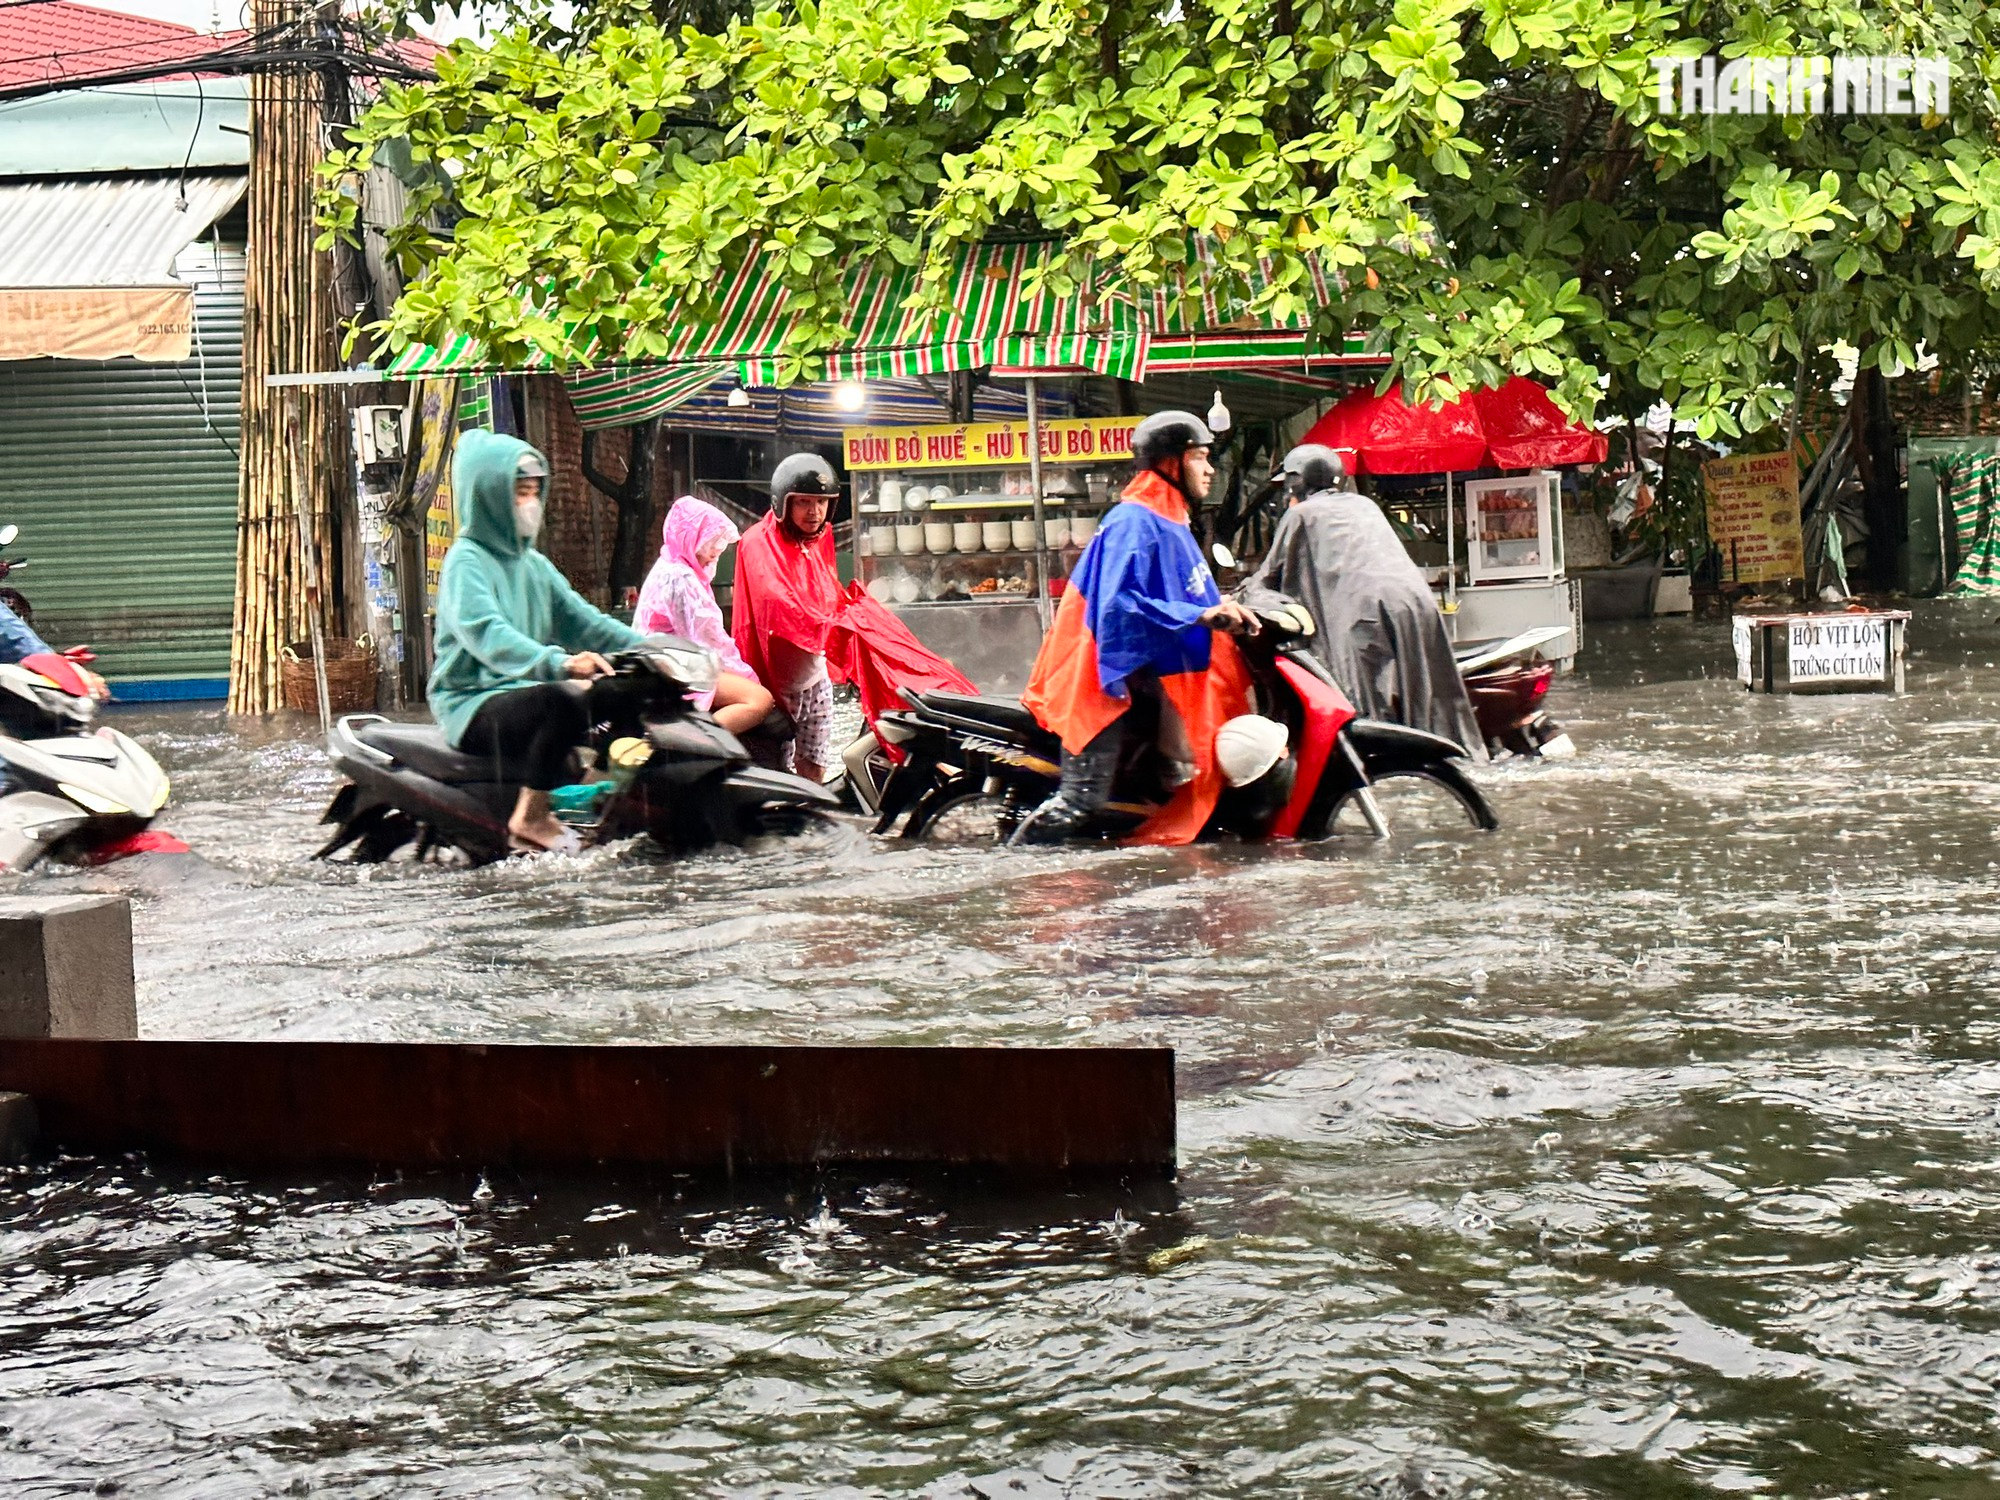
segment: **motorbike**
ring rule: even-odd
[[[1575,743],[1543,706],[1555,673],[1554,663],[1541,659],[1540,649],[1567,632],[1560,626],[1535,628],[1501,640],[1466,643],[1455,648],[1454,655],[1471,698],[1478,725],[1490,753],[1556,759],[1575,755]]]
[[[686,852],[763,833],[795,830],[817,814],[839,808],[839,797],[817,783],[757,763],[757,753],[688,700],[688,692],[710,690],[716,681],[715,658],[697,645],[676,637],[658,636],[609,658],[614,671],[587,686],[594,779],[563,790],[555,810],[591,846],[643,833],[671,852]],[[329,735],[332,764],[346,779],[320,821],[336,827],[314,858],[328,859],[347,850],[353,863],[381,863],[414,844],[416,859],[451,851],[471,865],[484,865],[512,853],[507,826],[520,788],[495,779],[492,762],[457,751],[436,726],[368,714],[343,716]]]
[[[128,736],[107,726],[92,727],[98,707],[79,665],[93,658],[82,648],[63,655],[34,654],[17,664],[0,664],[0,869],[23,871],[50,857],[90,865],[140,852],[186,852],[186,844],[149,826],[170,795],[169,780],[150,754]]]
[[[0,605],[4,605],[25,623],[32,624],[33,612],[30,603],[17,589],[6,585],[6,581],[13,572],[23,569],[29,564],[26,558],[9,558],[4,555],[6,548],[12,545],[19,535],[17,526],[10,524],[0,527]]]
[[[1254,684],[1254,711],[1285,726],[1290,748],[1260,780],[1226,791],[1206,833],[1229,832],[1245,838],[1326,839],[1344,810],[1354,806],[1378,838],[1389,832],[1373,788],[1390,779],[1415,778],[1434,784],[1456,800],[1475,827],[1489,831],[1499,825],[1490,805],[1463,769],[1464,749],[1449,740],[1409,727],[1363,720],[1311,648],[1312,620],[1302,608],[1257,611],[1260,634],[1237,641]],[[968,836],[1006,841],[1055,790],[1060,776],[1060,742],[1016,699],[906,689],[911,709],[882,714],[875,729],[882,748],[847,762],[857,799],[877,813],[875,832],[913,839]],[[1111,838],[1135,831],[1168,797],[1148,727],[1136,724],[1113,797],[1090,832]]]

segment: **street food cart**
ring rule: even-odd
[[[952,661],[986,692],[1017,695],[1025,686],[1046,627],[1046,601],[1059,597],[1071,569],[1130,475],[1130,436],[1138,418],[1117,417],[1042,420],[1039,464],[1032,450],[1029,422],[858,429],[843,432],[844,462],[852,480],[854,507],[853,576],[878,600],[899,616],[928,648]]]
[[[1580,640],[1580,582],[1565,576],[1561,516],[1561,475],[1555,471],[1541,470],[1522,475],[1465,481],[1463,488],[1467,588],[1446,590],[1455,639],[1463,642],[1508,637],[1536,627],[1564,627],[1568,637],[1552,641],[1543,654],[1566,663],[1576,654]]]
[[[1581,641],[1580,588],[1564,571],[1559,465],[1596,464],[1607,456],[1604,436],[1570,422],[1536,381],[1514,377],[1437,406],[1405,404],[1400,383],[1383,392],[1356,390],[1335,404],[1306,432],[1304,441],[1324,444],[1347,454],[1355,472],[1372,476],[1443,476],[1443,553],[1429,569],[1454,639],[1462,643],[1506,637],[1534,628],[1562,628],[1543,653],[1567,667]],[[1467,479],[1453,496],[1455,475],[1493,469],[1527,471],[1497,478]],[[1458,532],[1464,530],[1467,588],[1458,588]]]

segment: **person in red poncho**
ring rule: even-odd
[[[813,453],[784,458],[772,475],[772,511],[749,528],[740,539],[734,586],[733,637],[744,660],[784,706],[797,725],[792,748],[793,769],[808,780],[823,781],[834,759],[832,684],[827,661],[828,639],[841,605],[830,516],[839,488],[829,463]]]
[[[1198,835],[1214,810],[1225,781],[1214,751],[1220,725],[1251,710],[1248,673],[1229,633],[1256,634],[1256,620],[1242,605],[1222,599],[1190,527],[1190,509],[1206,497],[1214,473],[1208,452],[1214,436],[1193,414],[1172,410],[1150,416],[1133,431],[1136,473],[1080,558],[1038,655],[1023,702],[1063,746],[1060,790],[1021,825],[1016,842],[1052,842],[1088,831],[1110,797],[1124,751],[1130,711],[1142,696],[1158,706],[1158,752],[1168,767],[1173,796],[1133,836],[1139,843],[1186,844]]]
[[[908,628],[855,584],[842,592],[837,577],[830,515],[839,490],[831,465],[815,454],[798,454],[781,461],[771,479],[773,511],[751,527],[738,544],[733,637],[746,663],[783,704],[798,726],[791,751],[797,774],[822,782],[834,760],[832,683],[854,683],[864,717],[871,726],[882,711],[908,706],[901,696],[903,687],[973,693],[977,688],[950,663],[924,648]]]

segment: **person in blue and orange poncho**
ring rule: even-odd
[[[1132,835],[1139,843],[1178,844],[1195,839],[1212,814],[1224,784],[1214,751],[1215,732],[1228,719],[1251,711],[1250,676],[1229,634],[1256,634],[1256,619],[1238,603],[1223,600],[1190,526],[1190,508],[1205,499],[1214,471],[1208,455],[1214,437],[1199,417],[1173,410],[1150,416],[1133,431],[1136,474],[1091,540],[1070,579],[1049,634],[1041,646],[1023,702],[1063,743],[1061,789],[1022,824],[1019,841],[1051,843],[1083,830],[1109,800],[1134,700],[1151,696],[1160,708],[1159,750],[1177,787],[1170,800]]]

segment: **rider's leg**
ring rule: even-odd
[[[762,723],[773,707],[775,700],[771,692],[753,679],[730,673],[719,674],[711,706],[712,715],[722,727],[739,736],[748,733]]]
[[[515,809],[509,820],[509,832],[521,841],[545,848],[574,838],[550,812],[548,793],[569,780],[572,751],[587,740],[589,728],[585,685],[578,682],[536,684],[496,694],[483,703],[468,725],[459,746],[466,754],[491,758],[497,781],[521,783]]]
[[[1076,834],[1110,799],[1124,746],[1128,715],[1122,714],[1077,753],[1063,753],[1058,791],[1025,819],[1014,835],[1013,843],[1055,842]]]

